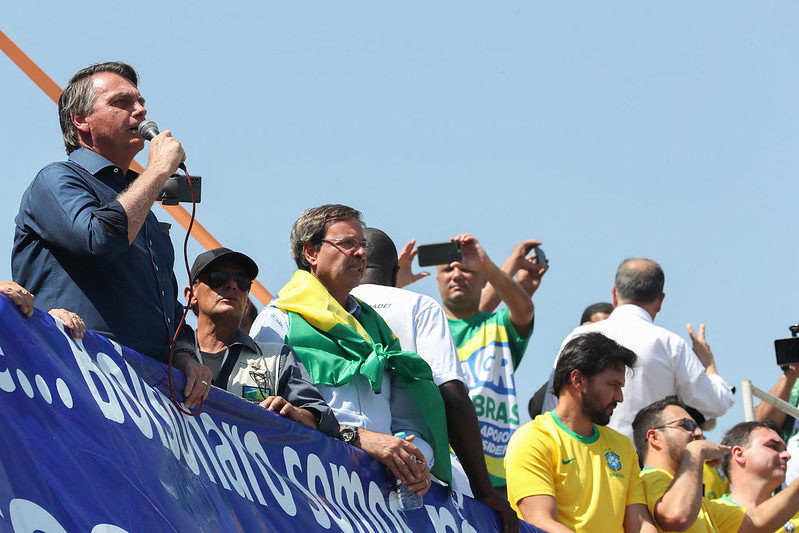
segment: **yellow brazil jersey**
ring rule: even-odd
[[[791,533],[799,531],[799,511],[795,516],[776,531],[775,533]],[[729,498],[729,494],[725,494],[720,498],[716,499],[715,501],[720,503],[736,507],[740,507],[738,504]]]
[[[701,506],[696,520],[685,532],[690,533],[736,533],[739,529],[745,515],[745,509],[722,504],[703,497]],[[646,495],[647,507],[654,518],[655,514],[654,508],[657,501],[663,496],[673,480],[673,476],[668,472],[662,469],[644,468],[641,474]],[[665,531],[658,526],[659,531]]]
[[[729,480],[724,473],[721,466],[711,466],[705,463],[703,469],[703,474],[704,496],[710,500],[714,500],[730,492],[730,484]]]
[[[518,514],[518,502],[527,497],[537,495],[550,495],[555,498],[558,508],[558,521],[576,532],[622,532],[625,510],[628,505],[646,503],[639,475],[638,459],[631,441],[625,436],[609,428],[594,426],[594,434],[587,438],[573,433],[563,425],[554,412],[546,412],[517,430],[511,438],[505,460],[509,501]]]

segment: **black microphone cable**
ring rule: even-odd
[[[204,399],[200,399],[200,404],[198,409],[195,413],[183,408],[178,402],[175,397],[174,392],[172,375],[174,350],[178,335],[185,322],[186,317],[189,311],[188,301],[184,308],[183,314],[177,326],[171,343],[168,364],[168,381],[171,401],[180,412],[189,416],[197,416],[202,412]],[[196,213],[196,201],[191,178],[183,163],[180,164],[186,174],[192,200],[192,206],[190,219],[184,240],[183,249],[184,263],[189,281],[190,292],[188,298],[189,303],[193,296],[193,286],[188,258],[188,252],[187,248]],[[194,386],[198,386],[202,383],[196,381]]]
[[[189,309],[189,305],[186,305],[181,319],[177,325],[170,346],[168,362],[168,380],[170,396],[171,401],[180,412],[189,416],[197,416],[203,411],[203,399],[200,400],[199,409],[194,413],[187,409],[184,409],[175,398],[172,374],[173,366],[173,360],[175,345],[180,331],[185,322]],[[188,258],[188,252],[187,247],[195,219],[196,211],[196,199],[191,178],[183,162],[178,165],[186,174],[192,201],[191,215],[183,245],[183,250],[184,262],[189,281],[190,292],[188,300],[191,301],[193,294],[193,286]],[[145,139],[150,141],[160,133],[157,125],[154,121],[146,120],[139,124],[138,129],[139,134]],[[199,386],[201,382],[197,382],[194,386]]]

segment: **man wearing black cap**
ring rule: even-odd
[[[196,259],[191,270],[192,286],[183,290],[189,306],[198,316],[196,332],[200,361],[212,370],[214,385],[278,413],[290,419],[335,437],[339,432],[338,421],[313,384],[303,378],[302,369],[293,350],[283,344],[255,342],[239,326],[249,304],[249,292],[252,281],[258,274],[258,267],[252,259],[241,253],[224,248],[217,248],[200,254]]]

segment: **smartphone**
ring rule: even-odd
[[[795,365],[799,364],[799,337],[792,337],[788,338],[774,340],[777,363],[780,366]]]
[[[538,246],[534,246],[533,250],[536,257],[536,263],[543,265],[546,270],[549,266],[548,261],[544,252],[543,249]]]
[[[420,267],[432,266],[451,263],[455,261],[462,261],[462,246],[460,242],[446,242],[423,245],[419,245],[417,248],[418,253],[417,258]]]

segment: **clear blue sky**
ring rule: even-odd
[[[541,239],[552,266],[534,300],[537,308],[535,333],[516,378],[522,405],[545,379],[558,348],[587,304],[608,299],[617,263],[631,255],[659,260],[666,273],[666,300],[656,323],[683,334],[686,322],[705,323],[721,374],[739,389],[735,405],[711,437],[744,418],[739,383],[746,377],[767,390],[777,378],[772,341],[789,335],[787,325],[797,321],[797,206],[799,58],[796,2],[451,2],[236,2],[178,1],[144,4],[86,0],[67,9],[62,1],[0,2],[0,28],[61,86],[80,68],[99,61],[123,60],[137,67],[150,117],[184,143],[189,171],[203,176],[203,198],[197,217],[222,244],[248,253],[261,265],[263,284],[275,293],[294,271],[287,247],[289,228],[302,209],[336,201],[361,209],[368,224],[386,230],[399,245],[414,237],[421,243],[442,241],[462,232],[474,233],[498,264],[524,237]],[[0,279],[9,278],[13,221],[23,189],[44,164],[65,158],[54,104],[5,56],[0,54],[3,176]],[[414,289],[438,297],[435,282],[428,278]],[[178,250],[183,233],[177,227],[172,236]],[[189,261],[202,250],[192,241]]]

